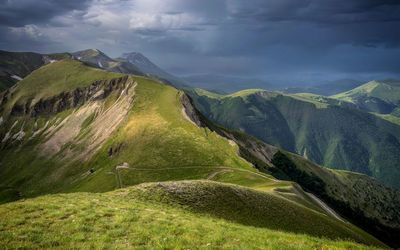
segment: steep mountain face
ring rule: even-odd
[[[350,79],[343,79],[334,81],[328,83],[320,84],[308,88],[294,87],[282,89],[284,93],[310,93],[320,95],[328,96],[338,94],[355,88],[363,84],[362,82],[356,80]]]
[[[97,67],[118,73],[126,73],[138,75],[145,75],[139,68],[132,64],[128,62],[116,59],[112,59],[102,52],[96,49],[88,49],[86,50],[80,51],[72,53],[75,58],[79,60],[87,63],[92,66]]]
[[[198,90],[187,91],[194,100],[198,108],[211,120],[222,125],[243,131],[273,145],[278,146],[286,150],[297,153],[317,163],[333,169],[341,169],[359,172],[372,176],[389,185],[399,188],[400,172],[400,126],[359,110],[352,104],[314,95],[283,95],[278,93],[258,90],[241,92],[232,95],[222,96]]]
[[[136,66],[138,68],[143,72],[147,74],[153,75],[154,79],[173,86],[180,89],[187,86],[185,82],[181,79],[168,73],[156,65],[152,62],[146,57],[140,53],[138,52],[129,52],[131,53],[126,53],[122,54],[120,58],[127,61],[132,64]]]
[[[388,80],[371,81],[349,91],[339,94],[332,96],[332,98],[351,102],[357,105],[361,109],[371,112],[374,112],[382,114],[391,114],[395,116],[399,116],[400,112],[400,81],[393,79],[386,79]]]
[[[0,51],[0,92],[12,86],[16,83],[21,80],[29,74],[34,70],[46,64],[62,59],[72,57],[66,53],[62,53],[45,55],[29,52],[16,52]]]
[[[189,207],[194,215],[191,219],[198,220],[198,216],[205,214],[214,218],[233,221],[243,226],[253,226],[286,232],[290,234],[297,233],[337,240],[344,239],[369,245],[384,246],[381,242],[348,222],[349,217],[339,215],[330,209],[321,199],[341,201],[353,209],[361,209],[362,218],[375,219],[384,232],[388,233],[390,237],[384,237],[369,227],[360,224],[364,229],[391,244],[396,244],[391,230],[399,225],[398,211],[394,209],[399,203],[399,193],[376,182],[365,176],[340,178],[341,173],[319,167],[302,158],[298,159],[286,153],[298,171],[287,171],[286,166],[294,166],[283,162],[276,148],[239,132],[218,126],[210,122],[196,110],[190,98],[184,93],[172,87],[138,76],[115,73],[92,67],[79,61],[69,59],[55,62],[37,69],[0,96],[0,202],[58,192],[104,192],[148,182],[173,182],[145,184],[121,192],[132,192],[130,198],[118,192],[105,194],[119,204],[128,204],[131,198],[135,204],[147,209],[164,204],[169,211],[176,206]],[[296,184],[296,177],[290,174],[307,171],[306,176],[319,176],[320,194],[313,187],[316,178],[308,177],[313,181]],[[376,211],[385,211],[385,213],[375,213],[363,207],[368,199],[373,199]],[[8,220],[1,226],[18,233],[23,224],[19,223],[16,230],[7,227],[17,224]],[[83,205],[101,196],[87,194],[88,200],[79,198],[79,203]],[[359,190],[366,186],[372,188],[365,190],[365,199],[357,199]],[[58,196],[46,196],[41,204],[51,204]],[[219,183],[209,182],[181,181],[198,179],[219,181]],[[352,188],[338,189],[342,186],[336,179]],[[14,205],[2,205],[0,209],[8,210]],[[66,199],[72,202],[74,194],[69,194]],[[329,174],[336,177],[332,179],[324,177]],[[27,202],[41,201],[42,197]],[[68,225],[60,222],[60,227]],[[312,166],[305,170],[305,166]]]

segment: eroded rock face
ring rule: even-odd
[[[101,80],[93,82],[92,84],[86,87],[82,88],[78,88],[72,91],[68,92],[64,92],[60,94],[47,99],[41,99],[36,103],[32,104],[30,100],[24,104],[15,104],[11,110],[10,115],[16,116],[20,116],[27,115],[33,117],[39,116],[43,114],[55,114],[68,109],[76,107],[83,104],[91,99],[103,99],[107,97],[110,93],[118,89],[125,89],[127,83],[128,75],[123,77],[117,78],[109,80]]]
[[[184,111],[190,120],[194,123],[199,127],[207,127],[205,126],[207,125],[202,122],[200,112],[195,108],[192,100],[188,95],[184,94],[182,96],[182,104],[184,108]]]
[[[182,104],[185,112],[189,119],[199,127],[207,127],[221,136],[226,138],[234,142],[244,148],[250,153],[254,156],[261,160],[266,164],[271,167],[274,165],[271,162],[274,154],[278,151],[276,147],[250,139],[240,138],[229,132],[214,126],[205,119],[202,115],[195,107],[191,98],[188,95],[184,94],[182,96]]]

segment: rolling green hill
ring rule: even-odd
[[[7,247],[40,247],[60,245],[66,247],[79,246],[83,247],[108,245],[114,241],[125,241],[124,235],[116,232],[105,233],[104,220],[124,225],[119,231],[136,230],[140,226],[121,223],[130,217],[123,212],[129,206],[137,209],[139,225],[145,223],[147,211],[154,207],[186,216],[195,223],[188,225],[188,230],[196,229],[200,225],[217,221],[221,223],[203,236],[214,244],[223,244],[219,239],[213,238],[212,231],[220,235],[222,226],[247,230],[248,234],[243,238],[244,246],[251,247],[261,245],[264,240],[254,241],[250,234],[278,235],[271,243],[276,244],[286,238],[288,246],[301,242],[305,247],[314,246],[313,239],[319,238],[318,244],[330,246],[349,246],[353,243],[333,242],[342,240],[377,246],[384,245],[328,208],[320,199],[329,197],[342,201],[344,197],[332,195],[326,186],[327,197],[317,193],[318,198],[310,193],[315,191],[304,183],[297,185],[281,165],[273,163],[278,150],[246,135],[211,123],[197,112],[188,96],[175,88],[138,76],[115,73],[92,67],[79,61],[66,59],[54,62],[35,71],[0,96],[0,197],[2,202],[54,193],[105,192],[149,182],[173,181],[162,184],[148,184],[104,194],[91,194],[83,193],[45,196],[0,206],[2,218],[0,242]],[[397,191],[377,192],[385,187],[365,176],[363,183],[374,188],[365,192],[374,199],[385,199],[384,204],[376,203],[377,209],[386,209],[385,214],[366,213],[361,215],[379,220],[376,225],[395,227],[398,220],[391,206],[399,203]],[[160,245],[165,237],[159,238],[160,226],[158,218],[150,215],[151,219],[143,229],[137,242],[128,236],[134,246],[152,246],[151,240]],[[353,206],[362,209],[362,200],[357,200],[358,189],[349,189]],[[93,200],[107,198],[99,204],[99,209],[89,210]],[[172,231],[184,222],[178,221],[161,228]],[[178,180],[215,180],[222,184],[211,182],[177,182]],[[388,244],[396,244],[392,239],[376,234]],[[202,246],[202,238],[192,242],[193,246]],[[83,218],[94,217],[85,221],[91,224],[83,228]],[[20,222],[13,212],[24,214]],[[314,165],[315,174],[323,168]],[[70,211],[67,204],[78,204]],[[385,220],[384,216],[393,216],[392,220]],[[364,227],[369,232],[375,233],[370,227]],[[63,230],[51,230],[52,225]],[[91,239],[81,243],[77,239]],[[249,98],[254,92],[245,92]],[[50,231],[39,230],[46,226]],[[93,238],[100,233],[100,240]],[[56,203],[64,209],[55,208]],[[71,236],[60,240],[63,235]],[[296,169],[301,163],[295,162]],[[111,210],[119,211],[110,215]],[[73,211],[83,211],[79,215]]]
[[[363,173],[374,177],[386,184],[399,188],[400,172],[400,126],[371,114],[359,110],[351,103],[311,94],[304,94],[286,95],[275,92],[256,90],[241,92],[231,95],[223,96],[196,89],[186,91],[195,100],[196,107],[212,121],[231,128],[243,131],[268,143],[289,151],[302,155],[312,161],[330,168],[348,170]]]
[[[346,92],[332,96],[334,98],[351,102],[355,104],[360,108],[367,111],[372,112],[383,114],[391,114],[397,116],[399,112],[400,108],[400,81],[393,79],[388,79],[386,80],[372,81],[364,84],[358,87]]]
[[[351,226],[345,224],[337,225],[325,216],[315,214],[319,220],[309,221],[307,209],[299,207],[291,213],[280,218],[271,216],[274,214],[263,212],[273,205],[283,205],[268,202],[280,200],[271,196],[235,185],[225,185],[214,182],[185,181],[185,182],[150,183],[106,193],[81,193],[48,195],[0,206],[0,247],[5,248],[116,248],[239,248],[294,248],[298,249],[329,248],[376,249],[365,244],[372,244],[378,247],[386,247],[356,228],[354,233],[347,231]],[[323,238],[294,232],[301,231],[305,224],[312,235],[324,234],[324,230],[330,232],[329,236]],[[273,230],[281,228],[285,221],[293,228],[291,232],[287,230]],[[239,215],[248,215],[254,219],[243,224]],[[283,213],[287,210],[273,207],[274,212]],[[305,217],[296,216],[296,212],[305,213]],[[290,209],[297,205],[286,202]],[[288,219],[294,219],[298,224],[293,223]],[[268,228],[264,227],[265,223],[272,226]],[[261,226],[249,226],[254,223]],[[248,205],[254,210],[247,210]],[[337,235],[344,238],[338,240]],[[354,242],[360,240],[363,244]],[[229,218],[235,218],[234,222]]]

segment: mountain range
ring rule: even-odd
[[[209,119],[224,126],[240,130],[268,143],[301,155],[314,162],[333,169],[343,169],[363,173],[376,178],[386,184],[399,188],[400,170],[400,125],[359,109],[353,104],[348,102],[311,94],[285,94],[261,90],[248,90],[229,95],[219,95],[198,89],[187,90],[199,109]]]
[[[400,194],[397,189],[400,126],[362,110],[355,104],[338,99],[306,94],[285,95],[281,93],[261,90],[248,90],[229,95],[220,95],[199,89],[193,89],[174,81],[172,74],[155,75],[163,71],[137,53],[126,54],[118,59],[111,59],[99,50],[57,54],[47,63],[43,59],[46,55],[34,54],[35,61],[22,54],[8,52],[8,59],[1,64],[8,77],[18,73],[18,82],[0,93],[0,203],[7,203],[0,206],[0,241],[3,247],[127,247],[131,246],[156,247],[188,246],[241,247],[309,247],[400,247]],[[323,167],[311,161],[319,163],[336,170]]]

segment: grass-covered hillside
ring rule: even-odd
[[[248,248],[294,248],[299,249],[328,248],[372,249],[385,246],[368,235],[348,224],[336,222],[332,219],[290,202],[278,204],[283,201],[274,196],[269,196],[261,192],[233,185],[226,185],[213,182],[186,181],[182,182],[150,183],[106,193],[81,193],[50,195],[7,204],[0,206],[0,247],[5,248],[130,248],[231,248],[239,249]]]
[[[349,91],[345,92],[332,96],[332,97],[337,99],[351,102],[355,104],[360,108],[367,111],[372,112],[383,114],[391,114],[395,116],[400,116],[400,81],[393,79],[386,79],[388,80],[371,81]]]
[[[3,186],[15,188],[25,196],[30,196],[46,192],[55,192],[65,190],[108,191],[120,186],[117,174],[122,176],[123,185],[130,185],[153,180],[186,179],[198,178],[199,175],[206,175],[221,166],[252,170],[251,165],[236,155],[237,148],[226,140],[205,128],[199,128],[191,123],[185,116],[181,102],[182,93],[171,87],[144,78],[131,76],[127,77],[87,66],[76,60],[64,60],[40,68],[18,84],[11,92],[3,96],[1,136],[1,182]],[[131,168],[150,169],[155,171],[131,171],[123,167],[117,171],[116,167],[124,163],[128,164]],[[164,168],[174,168],[167,173],[158,171]],[[189,171],[180,167],[192,167]],[[42,75],[43,81],[39,80]]]
[[[400,126],[394,123],[357,109],[355,105],[342,101],[310,94],[304,94],[286,95],[275,92],[256,90],[241,92],[231,95],[222,96],[202,90],[188,89],[188,94],[192,96],[197,108],[209,119],[222,125],[245,132],[268,143],[301,155],[319,164],[330,168],[348,170],[363,173],[374,177],[386,184],[399,188],[400,170]]]
[[[212,124],[194,109],[190,100],[183,92],[169,86],[138,76],[115,73],[92,67],[79,61],[67,59],[55,62],[34,71],[12,89],[1,95],[0,124],[0,199],[2,203],[54,193],[71,193],[67,195],[46,196],[0,206],[1,215],[8,220],[2,220],[0,242],[7,247],[44,247],[49,246],[80,247],[101,246],[119,242],[116,246],[152,246],[156,244],[161,247],[169,231],[187,226],[189,230],[202,230],[181,221],[163,226],[158,223],[160,218],[148,214],[146,209],[158,209],[184,215],[197,225],[206,225],[217,221],[222,225],[213,231],[208,229],[204,239],[213,239],[213,244],[228,244],[212,237],[221,233],[222,226],[248,230],[247,238],[243,238],[244,246],[254,247],[266,242],[261,239],[256,241],[253,235],[264,234],[287,236],[288,246],[293,245],[292,241],[305,246],[315,246],[314,238],[322,246],[347,246],[349,241],[370,245],[383,246],[378,240],[350,223],[332,210],[322,201],[294,182],[275,179],[270,160],[277,150],[240,133]],[[173,181],[163,185],[151,184],[104,194],[72,193],[79,192],[105,192],[149,182],[158,182]],[[126,223],[130,215],[125,214],[127,206],[136,211],[138,224]],[[174,183],[183,180],[209,180],[241,186],[224,185],[212,182],[194,182]],[[164,244],[187,244],[185,237]],[[202,246],[203,237],[191,242],[189,246]],[[117,233],[112,227],[113,222],[121,226]],[[91,201],[102,200],[96,209]],[[142,232],[132,237],[141,225]],[[259,169],[268,162],[270,168]],[[24,215],[20,217],[12,216],[14,212]],[[281,239],[276,239],[273,244],[282,243]],[[168,231],[160,234],[160,227]],[[246,92],[250,98],[254,93]]]

